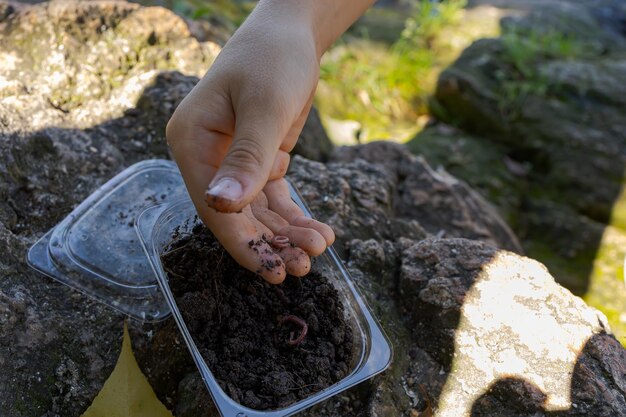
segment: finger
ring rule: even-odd
[[[262,276],[265,280],[272,284],[282,283],[286,276],[285,263],[280,255],[276,253],[268,242],[272,237],[270,231],[255,221],[249,207],[247,207],[240,213],[227,214],[215,212],[211,213],[207,219],[203,219],[229,254],[243,267]]]
[[[199,192],[203,178],[211,178],[216,168],[205,164],[197,164],[192,168],[187,164],[181,164],[181,171],[185,171],[187,188],[200,218],[209,228],[224,247],[238,263],[247,269],[260,275],[267,281],[273,284],[281,283],[286,275],[285,266],[279,255],[274,252],[269,244],[261,238],[263,234],[271,235],[271,231],[260,223],[255,221],[251,209],[247,207],[239,213],[220,213],[208,207],[202,198],[202,192]],[[250,240],[254,243],[254,247],[249,245]]]
[[[261,191],[268,179],[281,142],[297,115],[282,102],[282,98],[270,92],[252,91],[246,93],[246,97],[239,97],[232,103],[235,109],[236,121],[234,136],[229,148],[206,192],[207,204],[220,212],[237,212],[250,203],[256,194]]]
[[[311,268],[311,263],[310,258],[300,247],[287,246],[279,249],[275,249],[285,263],[287,272],[291,275],[298,277],[306,276]]]
[[[288,237],[291,243],[307,252],[310,256],[319,256],[327,247],[325,238],[313,228],[309,227],[300,227],[292,225],[282,217],[268,208],[268,201],[264,192],[260,192],[250,206],[253,214],[256,219],[271,230],[274,235]]]
[[[274,235],[280,235],[288,237],[290,242],[302,249],[310,256],[319,256],[327,247],[325,238],[318,232],[312,228],[292,226],[287,221],[277,214],[266,208],[253,205],[252,210],[254,217],[270,229]]]
[[[181,163],[178,164],[193,169],[193,167],[200,165],[209,165],[215,168],[211,177],[203,178],[201,182],[202,196],[207,188],[211,180],[214,173],[221,164],[227,152],[231,138],[227,135],[219,132],[211,131],[198,130],[194,132],[195,141],[180,141],[175,142],[175,146],[171,146],[174,158]],[[272,180],[284,177],[288,169],[290,161],[290,156],[286,151],[279,150],[273,162],[269,178]]]
[[[268,201],[268,208],[279,215],[293,226],[312,229],[318,232],[325,240],[327,246],[331,246],[335,239],[335,235],[332,229],[327,225],[323,223],[305,216],[303,212],[291,198],[287,182],[283,179],[271,181],[266,184],[264,191]]]

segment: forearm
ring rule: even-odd
[[[272,22],[272,24],[285,25],[296,24],[303,30],[309,30],[314,41],[319,58],[333,42],[373,4],[375,0],[261,0],[253,14],[255,19],[261,19]]]

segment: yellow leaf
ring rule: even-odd
[[[127,327],[125,322],[122,349],[114,370],[91,405],[81,417],[172,417],[172,415],[158,399],[139,367],[134,356]]]

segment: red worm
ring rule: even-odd
[[[284,248],[288,246],[290,242],[288,237],[284,236],[274,236],[271,240],[271,245],[276,248],[280,249]]]
[[[306,322],[302,319],[296,316],[292,315],[288,315],[279,318],[279,326],[286,322],[291,322],[301,327],[300,333],[297,338],[294,339],[292,335],[287,342],[290,345],[295,346],[299,345],[303,341],[307,334],[308,330],[308,326]]]

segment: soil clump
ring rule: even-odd
[[[304,278],[288,276],[283,284],[271,285],[258,276],[240,267],[223,248],[209,230],[199,224],[188,234],[178,234],[161,257],[180,311],[199,350],[224,391],[236,401],[253,409],[273,409],[287,406],[333,384],[349,374],[353,357],[353,329],[344,316],[344,307],[338,292],[325,276],[315,270]]]

